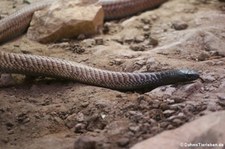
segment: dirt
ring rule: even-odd
[[[135,72],[156,71],[174,68],[190,68],[198,71],[204,81],[199,80],[186,84],[179,84],[160,87],[150,92],[145,93],[127,92],[121,92],[114,90],[82,84],[71,81],[40,77],[35,79],[28,79],[22,75],[13,75],[14,79],[9,86],[0,88],[0,148],[56,148],[101,148],[126,149],[141,141],[167,130],[174,129],[203,115],[225,109],[224,95],[225,87],[225,3],[215,0],[171,0],[156,9],[141,13],[135,16],[116,21],[106,22],[104,27],[103,34],[84,39],[69,39],[58,43],[42,44],[27,39],[25,35],[1,46],[1,50],[20,53],[28,53],[56,57],[81,63],[91,66],[109,70]],[[0,0],[0,13],[3,18],[27,4],[21,0]]]

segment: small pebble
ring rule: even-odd
[[[10,122],[7,122],[6,124],[7,130],[11,130],[13,128],[14,124]]]
[[[218,92],[217,97],[219,100],[224,100],[225,102],[225,93],[219,93]]]
[[[83,101],[81,104],[82,107],[84,108],[88,106],[89,104],[89,102],[87,101]]]
[[[128,43],[132,43],[134,40],[134,38],[132,37],[127,36],[123,38],[123,42]]]
[[[140,126],[131,126],[130,125],[129,130],[135,133],[136,132],[140,130]]]
[[[225,93],[218,93],[217,95],[218,101],[217,102],[220,106],[224,107],[225,105]]]
[[[78,114],[77,112],[76,119],[78,122],[83,122],[84,121],[84,117],[85,117],[83,113],[81,112],[79,112]]]
[[[149,25],[144,25],[143,28],[144,31],[149,31],[150,29]]]
[[[74,148],[72,149],[96,149],[96,141],[93,137],[87,136],[82,136],[80,137],[76,140],[75,140],[74,144]]]
[[[85,130],[85,124],[81,123],[79,123],[75,125],[74,130],[75,133],[83,133]]]
[[[167,129],[173,129],[174,127],[174,126],[170,124],[170,125],[167,126]]]
[[[103,38],[95,38],[95,44],[98,45],[104,45],[104,41]]]
[[[151,38],[150,37],[149,42],[148,44],[154,46],[154,47],[158,45],[158,40],[153,38]]]
[[[27,4],[31,4],[32,2],[32,0],[23,0],[23,3]]]
[[[198,56],[197,60],[199,61],[203,61],[207,60],[210,56],[208,53],[204,52],[203,52]]]
[[[162,113],[167,117],[168,117],[175,113],[175,111],[173,110],[166,110]]]
[[[122,138],[117,141],[118,146],[123,147],[127,146],[129,143],[129,139],[127,138]]]
[[[184,123],[182,120],[179,119],[175,119],[171,122],[173,122],[175,126],[179,126]]]
[[[160,127],[164,128],[168,128],[166,127],[170,124],[167,122],[162,122],[161,124],[160,122]]]
[[[95,39],[86,39],[81,42],[84,46],[85,44],[85,47],[91,47],[96,44],[96,43]]]
[[[146,47],[142,45],[131,45],[130,48],[131,50],[136,51],[145,51]]]
[[[166,103],[161,103],[160,105],[160,109],[164,110],[168,110],[169,109],[169,105]]]
[[[188,28],[188,24],[184,22],[181,21],[177,21],[172,23],[172,28],[174,28],[176,30],[183,30]]]
[[[145,37],[140,35],[140,36],[135,37],[135,42],[138,43],[143,42],[145,39]]]
[[[78,35],[77,39],[79,40],[83,40],[87,37],[83,34],[79,34],[81,35]]]

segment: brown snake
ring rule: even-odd
[[[0,72],[7,73],[15,73],[33,75],[37,75],[62,78],[74,80],[84,83],[119,90],[150,90],[159,86],[195,80],[195,79],[199,78],[199,74],[193,70],[185,69],[181,69],[158,72],[150,73],[140,73],[118,72],[103,70],[83,65],[73,62],[50,57],[30,55],[26,54],[19,54],[3,52],[1,50],[0,55]],[[28,27],[32,17],[33,13],[38,10],[42,9],[50,5],[55,0],[47,0],[43,1],[40,1],[32,4],[1,20],[0,21],[0,42],[4,42],[9,40],[16,36],[20,35],[25,32]],[[167,0],[99,0],[103,7],[105,15],[105,20],[117,19],[131,15],[142,11],[148,9],[153,8],[161,4]]]

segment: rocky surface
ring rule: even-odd
[[[169,148],[173,149],[188,148],[212,148],[223,149],[225,145],[224,143],[225,137],[225,133],[224,131],[225,113],[224,111],[222,112],[216,112],[212,114],[202,117],[194,121],[184,125],[181,127],[174,130],[164,132],[158,135],[140,143],[131,148],[132,149],[149,149],[150,146],[153,149],[162,149]]]
[[[33,79],[20,75],[13,75],[13,81],[8,77],[3,78],[6,82],[10,82],[8,87],[0,87],[0,148],[14,149],[27,147],[34,148],[78,148],[90,148],[101,149],[105,148],[120,149],[127,149],[140,142],[167,130],[175,129],[204,115],[225,109],[224,93],[225,85],[225,59],[224,55],[225,27],[225,2],[205,0],[171,0],[156,9],[144,12],[132,17],[104,23],[103,34],[84,39],[72,39],[50,44],[42,44],[29,40],[26,35],[11,42],[1,45],[1,50],[12,52],[27,53],[57,57],[104,69],[133,72],[158,71],[173,68],[189,68],[197,70],[203,79],[187,84],[180,84],[161,87],[147,93],[123,92],[81,84],[76,82],[41,77]],[[22,0],[0,0],[0,16],[4,17],[16,10],[28,4]]]

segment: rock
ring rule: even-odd
[[[90,47],[89,48],[95,45],[96,43],[95,39],[85,39],[80,43],[86,47]]]
[[[166,116],[164,117],[168,117],[175,113],[175,111],[173,110],[166,110],[162,113]]]
[[[6,87],[16,85],[16,82],[13,78],[11,74],[0,74],[0,87]]]
[[[143,42],[145,39],[145,37],[141,35],[135,37],[135,42],[138,43]]]
[[[102,6],[94,4],[86,3],[81,0],[75,0],[77,1],[69,0],[63,0],[59,1],[53,3],[50,7],[40,11],[35,12],[29,28],[27,34],[28,38],[44,43],[52,42],[64,39],[65,38],[69,38],[76,37],[81,34],[85,35],[89,35],[96,34],[103,25],[104,16]]]
[[[93,137],[87,136],[82,136],[80,137],[76,140],[74,144],[74,148],[72,149],[95,149],[96,147],[97,140]]]
[[[95,41],[96,45],[104,45],[104,41],[103,38],[98,38],[100,37],[96,38],[95,37]]]
[[[136,37],[141,36],[140,30],[139,30],[135,28],[127,28],[125,29],[120,33],[119,38],[122,38],[120,40],[124,43],[128,43],[129,44],[134,42],[136,38]]]
[[[86,125],[82,123],[79,123],[75,125],[74,130],[75,133],[83,133],[85,130]]]
[[[188,24],[184,22],[180,21],[176,21],[172,23],[172,28],[174,28],[176,30],[183,30],[188,28]]]
[[[139,131],[140,130],[140,126],[130,126],[129,129],[130,131],[134,132],[134,133]]]
[[[131,50],[136,51],[143,51],[147,48],[143,45],[138,45],[140,44],[136,45],[131,45],[130,48]]]
[[[65,123],[68,128],[73,128],[75,126],[76,122],[83,122],[84,121],[84,117],[83,113],[75,113],[70,115],[66,118]]]
[[[150,26],[148,25],[144,25],[143,28],[144,31],[149,31],[150,30]]]
[[[213,145],[217,144],[222,146],[223,149],[223,145],[225,138],[225,131],[221,131],[225,129],[225,111],[220,111],[222,112],[218,112],[211,114],[207,115],[196,120],[186,124],[174,130],[164,132],[156,136],[139,143],[133,146],[131,149],[149,149],[149,146],[151,146],[151,149],[162,149],[166,148],[175,149],[179,149],[185,147],[191,147],[188,145],[200,145],[197,143],[202,143],[202,145]],[[200,146],[196,147],[199,148]],[[221,147],[216,147],[219,148]]]
[[[201,53],[200,53],[197,59],[199,60],[197,61],[203,61],[207,60],[210,56],[207,52],[203,52]]]
[[[217,96],[219,100],[224,100],[225,102],[225,93],[218,93]]]
[[[123,147],[127,146],[129,143],[129,139],[127,138],[122,138],[117,141],[118,146]]]
[[[180,119],[175,119],[171,122],[173,122],[173,125],[178,126],[179,126],[184,123],[184,121]]]
[[[153,46],[154,47],[158,45],[159,43],[159,41],[158,40],[154,38],[150,38],[149,41],[149,43],[148,44]]]
[[[17,118],[17,122],[21,124],[25,124],[31,121],[30,120],[30,119],[26,113],[22,113],[18,115]]]
[[[217,100],[217,102],[220,106],[225,107],[225,93],[217,93],[218,102]]]

